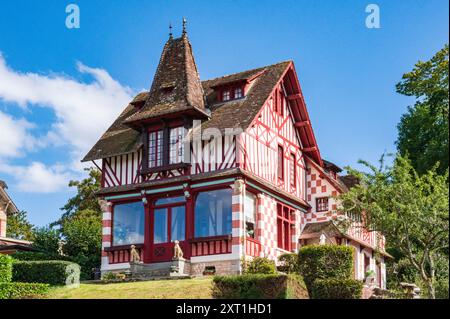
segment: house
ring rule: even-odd
[[[102,272],[124,270],[130,267],[130,246],[135,245],[144,264],[169,265],[173,257],[174,241],[179,241],[186,260],[186,272],[192,275],[200,275],[206,270],[222,274],[241,273],[241,259],[262,256],[275,260],[282,254],[297,251],[300,246],[321,241],[352,246],[355,252],[355,277],[363,280],[367,270],[372,270],[378,274],[378,284],[385,287],[384,237],[361,227],[362,221],[354,220],[346,231],[335,228],[338,220],[351,220],[352,216],[339,213],[333,197],[347,190],[355,180],[340,176],[341,169],[321,157],[293,62],[286,61],[201,82],[185,27],[180,38],[170,36],[164,47],[150,90],[137,95],[82,160],[91,161],[102,171],[102,188],[97,195],[102,199],[103,227]]]
[[[0,180],[0,254],[10,254],[15,252],[19,250],[26,251],[31,250],[30,246],[31,242],[24,240],[9,238],[6,237],[7,219],[8,215],[19,211],[16,206],[6,191],[8,187],[4,181]]]

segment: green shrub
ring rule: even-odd
[[[435,282],[435,297],[438,299],[449,299],[449,283],[448,278],[441,278]]]
[[[331,245],[311,245],[303,247],[299,251],[299,272],[303,277],[309,292],[312,294],[312,288],[313,284],[316,279],[325,279],[329,278],[346,279],[351,278],[353,271],[353,249],[347,246]]]
[[[294,253],[287,253],[283,254],[278,257],[279,265],[277,268],[279,271],[284,272],[289,274],[292,273],[298,273],[298,254]]]
[[[213,297],[220,299],[301,299],[308,298],[308,294],[305,286],[300,276],[296,275],[262,274],[248,274],[246,275],[224,276],[214,276],[213,281]]]
[[[18,251],[11,255],[15,260],[26,261],[40,261],[47,260],[45,261],[54,260],[68,260],[65,257],[58,254],[54,254],[45,252],[37,251]]]
[[[276,274],[276,269],[275,262],[267,258],[259,257],[254,257],[253,259],[249,261],[245,261],[244,268],[244,273],[247,274]]]
[[[46,283],[52,285],[78,285],[80,278],[80,265],[66,261],[16,261],[13,266],[13,281],[33,283]]]
[[[6,283],[11,281],[12,277],[12,271],[13,259],[12,257],[8,255],[0,254],[0,283]]]
[[[30,283],[12,282],[10,283],[0,283],[0,299],[18,299],[37,298],[42,297],[48,292],[49,286],[48,284],[36,283]]]
[[[360,281],[352,279],[346,279],[330,278],[328,279],[316,279],[313,284],[311,296],[314,299],[360,299],[362,295],[363,283]]]

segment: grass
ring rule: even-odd
[[[62,287],[52,288],[46,298],[53,299],[207,299],[212,298],[212,283],[211,278],[197,278],[195,279],[171,280],[160,280],[122,283],[100,284],[80,284],[80,288],[70,288]]]

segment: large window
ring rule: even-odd
[[[222,189],[220,190],[208,191],[199,193],[195,205],[195,237],[203,237],[225,235],[231,234],[232,226],[232,189]]]
[[[176,240],[181,241],[185,240],[186,219],[185,208],[185,196],[180,196],[178,197],[171,197],[158,199],[154,205],[154,225],[153,229],[154,243],[156,244],[172,242]]]
[[[149,158],[148,164],[150,168],[161,166],[163,162],[163,132],[164,131],[160,130],[158,131],[154,131],[149,133],[148,142],[148,160]]]
[[[170,145],[169,149],[170,149],[169,155],[170,155],[169,159],[169,163],[171,164],[175,164],[183,162],[184,146],[183,140],[184,138],[184,127],[178,127],[170,129]]]
[[[278,247],[287,251],[291,251],[291,236],[293,233],[294,221],[292,217],[294,211],[288,207],[277,203],[277,239]]]
[[[114,206],[113,217],[113,246],[122,245],[126,245],[140,243],[144,243],[144,206],[142,202],[133,202],[135,203],[119,204]]]

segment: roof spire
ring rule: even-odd
[[[171,21],[169,24],[169,39],[173,39],[172,26]]]
[[[182,27],[183,25],[182,30],[182,35],[186,35],[186,28],[187,22],[186,18],[183,17],[182,22]]]

